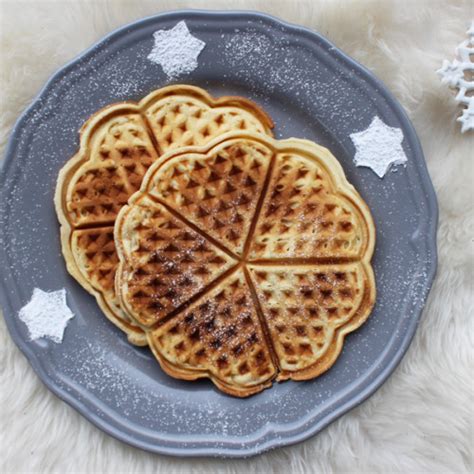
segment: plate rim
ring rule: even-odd
[[[300,419],[298,427],[286,430],[276,430],[270,427],[247,443],[229,441],[226,445],[209,439],[194,442],[200,447],[186,447],[186,441],[174,442],[173,446],[161,446],[137,439],[120,429],[115,421],[107,415],[103,417],[91,411],[84,403],[58,384],[47,372],[37,357],[16,329],[13,321],[16,316],[9,300],[9,291],[4,281],[0,279],[0,301],[7,327],[14,342],[28,360],[34,371],[50,391],[77,411],[98,428],[117,439],[140,449],[161,454],[187,457],[206,456],[239,458],[253,456],[277,447],[292,445],[307,439],[320,431],[341,416],[357,406],[373,394],[384,383],[397,367],[412,341],[435,276],[437,267],[437,249],[436,242],[439,212],[436,195],[427,168],[420,142],[412,124],[403,108],[381,80],[319,33],[304,26],[291,23],[266,13],[250,10],[228,10],[183,9],[163,12],[142,18],[115,29],[87,48],[57,70],[48,80],[18,118],[11,131],[0,170],[0,195],[6,195],[7,171],[14,161],[14,151],[23,126],[39,102],[46,96],[55,83],[82,61],[88,59],[105,47],[108,43],[151,22],[165,20],[205,19],[209,17],[227,19],[231,17],[244,17],[252,21],[262,21],[274,28],[279,27],[291,34],[304,36],[312,42],[321,44],[358,72],[362,80],[370,84],[388,103],[402,125],[405,136],[412,146],[412,154],[420,158],[414,161],[420,180],[420,185],[426,197],[429,218],[422,233],[430,258],[430,265],[427,269],[427,275],[422,297],[418,298],[410,322],[398,348],[374,379],[356,394],[338,402],[338,406],[317,420],[318,414],[312,411],[309,418]],[[0,250],[0,262],[6,260],[6,251],[3,246]],[[258,442],[271,432],[275,434],[263,443]]]

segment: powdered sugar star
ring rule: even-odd
[[[193,36],[184,21],[180,21],[171,30],[159,30],[154,33],[154,46],[147,58],[156,64],[160,64],[168,78],[172,79],[184,74],[192,72],[198,65],[197,59],[199,55],[204,48],[206,43]]]
[[[378,176],[382,178],[392,165],[403,164],[407,162],[407,158],[402,148],[403,132],[398,128],[391,127],[384,123],[379,117],[375,116],[368,128],[363,131],[351,134],[350,137],[354,144],[356,149],[356,153],[354,159],[356,166],[370,167]]]
[[[33,340],[46,337],[57,343],[62,342],[64,331],[67,325],[68,321],[74,317],[74,315],[68,306],[66,300],[66,290],[62,289],[57,291],[49,292],[42,291],[41,289],[35,288],[30,302],[23,307],[19,313],[19,318],[27,325],[30,337]]]

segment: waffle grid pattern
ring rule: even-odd
[[[203,110],[198,101],[190,99],[178,101],[168,102],[161,101],[145,112],[154,135],[161,149],[171,150],[187,146],[197,146],[205,144],[212,138],[231,131],[239,131],[254,130],[260,133],[264,133],[264,129],[251,114],[242,110],[238,112],[227,108]]]
[[[150,333],[151,345],[169,361],[187,370],[207,370],[222,379],[243,384],[250,382],[257,384],[264,382],[275,375],[275,368],[259,322],[249,289],[241,269],[232,273],[224,282],[215,286],[194,304]]]
[[[95,225],[113,222],[122,206],[126,204],[130,195],[138,189],[145,173],[151,164],[157,159],[158,155],[147,132],[145,124],[137,114],[129,114],[114,119],[101,131],[97,140],[92,145],[90,153],[91,159],[79,170],[71,191],[71,201],[68,207],[69,216],[74,226]]]

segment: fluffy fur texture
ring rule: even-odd
[[[184,460],[149,454],[127,446],[102,433],[44,387],[8,335],[2,317],[0,324],[0,472],[141,472],[192,473],[349,472],[471,472],[473,465],[472,309],[473,305],[473,166],[474,133],[461,135],[455,118],[459,113],[451,92],[441,84],[435,73],[444,58],[452,58],[455,46],[462,40],[473,12],[471,1],[399,0],[322,1],[310,0],[214,0],[165,1],[158,2],[104,1],[1,3],[1,108],[0,141],[3,148],[15,120],[51,74],[61,65],[107,33],[123,24],[158,11],[182,8],[228,8],[261,10],[318,30],[380,77],[408,111],[420,137],[439,201],[440,209],[438,274],[414,341],[400,366],[384,386],[369,400],[340,419],[317,436],[301,444],[267,453],[249,460]]]

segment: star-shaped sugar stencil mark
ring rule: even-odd
[[[30,302],[23,307],[19,312],[19,317],[27,326],[31,340],[43,338],[48,338],[57,343],[61,343],[63,338],[64,332],[69,320],[73,318],[74,314],[68,306],[66,299],[66,289],[61,289],[56,291],[48,292],[35,288]]]
[[[375,116],[368,128],[360,132],[350,134],[350,137],[355,146],[356,152],[354,159],[356,166],[363,167],[369,167],[382,179],[387,171],[393,166],[401,164],[405,164],[408,160],[402,146],[404,136],[402,130],[398,128],[388,126],[377,116]]]
[[[184,21],[181,21],[172,28],[168,30],[158,30],[153,34],[154,40],[154,46],[147,58],[151,61],[160,65],[169,79],[173,79],[183,74],[190,73],[198,67],[198,56],[204,48],[206,43],[192,35]]]

